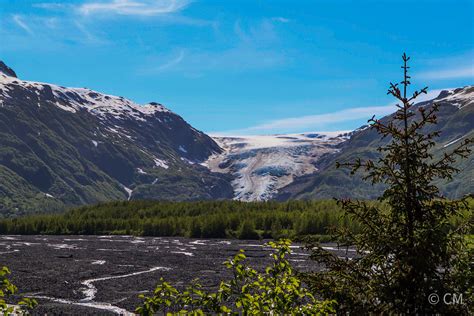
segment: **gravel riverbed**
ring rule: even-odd
[[[130,315],[140,303],[139,293],[151,293],[161,276],[179,288],[197,277],[205,287],[217,287],[220,279],[230,276],[222,263],[241,249],[245,250],[249,263],[260,269],[270,262],[270,249],[264,246],[265,241],[253,241],[231,240],[145,237],[123,236],[0,236],[0,266],[5,265],[12,269],[11,281],[17,285],[23,295],[36,298],[40,304],[34,311],[33,315]],[[309,254],[296,244],[289,259],[295,268],[301,270],[319,269],[317,265],[309,259]],[[346,252],[328,244],[328,249],[344,257]]]

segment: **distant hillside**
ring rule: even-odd
[[[340,151],[333,154],[329,154],[317,161],[316,165],[317,171],[311,174],[296,178],[294,182],[278,191],[277,200],[298,199],[314,199],[335,197],[372,198],[377,198],[384,187],[378,186],[373,186],[363,181],[360,176],[350,176],[347,170],[335,169],[336,161],[343,162],[352,161],[356,158],[375,158],[379,155],[375,148],[390,141],[389,139],[382,140],[375,130],[368,128],[363,128],[353,134],[349,140],[339,145]],[[474,137],[474,86],[469,86],[448,91],[442,91],[439,96],[434,99],[416,104],[415,107],[430,107],[435,102],[440,105],[440,111],[438,115],[438,124],[429,126],[425,131],[441,130],[441,135],[437,140],[437,146],[432,153],[439,158],[446,151],[453,149],[459,140]],[[445,195],[452,198],[474,193],[474,154],[467,159],[458,161],[457,166],[461,171],[451,181],[438,183]],[[382,119],[386,121],[391,120],[392,114]]]
[[[0,61],[0,216],[17,215],[32,212],[61,210],[67,207],[113,200],[142,199],[167,199],[178,200],[223,199],[232,197],[232,188],[226,176],[221,174],[214,174],[199,164],[213,154],[221,152],[221,148],[208,136],[192,127],[179,116],[157,103],[138,105],[124,98],[104,94],[84,88],[67,88],[51,84],[19,80],[12,69]]]

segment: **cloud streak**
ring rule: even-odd
[[[340,130],[348,128],[340,128],[339,124],[349,122],[360,121],[360,125],[365,124],[367,120],[373,116],[382,117],[394,113],[397,109],[395,102],[388,105],[382,106],[374,106],[350,108],[339,111],[321,114],[311,115],[274,120],[246,128],[242,129],[211,133],[217,135],[239,135],[262,134],[269,134],[295,132],[302,132],[328,130]],[[416,103],[434,99],[444,90],[449,90],[449,88],[439,89],[431,90],[426,94],[421,95],[417,98]]]
[[[31,35],[33,34],[33,33],[30,27],[24,22],[22,17],[19,15],[13,15],[12,19],[16,24],[18,26],[26,32]]]
[[[258,71],[282,66],[289,61],[285,53],[275,47],[279,42],[278,35],[274,29],[272,20],[264,18],[261,22],[254,26],[243,28],[238,19],[233,25],[233,31],[235,36],[231,37],[229,47],[220,50],[186,49],[181,48],[178,55],[170,60],[164,63],[165,58],[171,58],[162,55],[154,56],[150,56],[146,68],[142,67],[137,69],[138,73],[146,75],[152,75],[165,72],[172,73],[179,73],[188,78],[198,78],[209,72],[226,72],[239,73],[249,71]],[[151,67],[148,65],[156,65]]]
[[[298,129],[302,131],[305,130],[318,130],[326,128],[333,124],[362,119],[367,119],[374,115],[378,116],[390,114],[396,109],[394,105],[389,105],[387,106],[378,106],[353,108],[329,113],[297,117],[275,120],[236,131],[231,131],[231,133],[242,133],[246,134],[251,133],[258,133],[279,132],[283,130],[293,130]]]
[[[84,25],[78,21],[74,21],[74,24],[77,29],[84,36],[79,36],[78,38],[82,43],[93,44],[99,44],[99,45],[108,43],[108,41],[97,36],[93,33]]]
[[[474,78],[474,64],[469,64],[469,65],[452,69],[446,69],[424,72],[420,73],[419,76],[421,78],[433,80],[459,79],[470,78]]]
[[[240,73],[250,71],[259,71],[280,66],[285,63],[285,55],[269,50],[261,50],[251,47],[242,47],[241,46],[218,52],[181,49],[177,55],[164,62],[164,56],[152,56],[146,67],[138,67],[137,72],[143,75],[153,75],[165,73],[171,73],[180,74],[189,78],[198,78],[210,72],[215,72]]]
[[[62,10],[72,5],[68,4],[60,3],[36,3],[38,4],[33,4],[32,6],[37,8],[49,10]]]
[[[172,68],[177,65],[181,63],[181,62],[184,58],[184,52],[185,51],[181,50],[176,57],[158,67],[157,68],[156,70],[161,72],[167,69]]]
[[[111,0],[113,1],[97,2],[91,2],[80,5],[77,9],[80,14],[85,15],[102,14],[100,13],[134,16],[152,16],[173,13],[181,10],[188,6],[190,2],[189,0],[139,0],[141,1],[133,0]]]
[[[165,62],[157,66],[153,67],[141,68],[138,72],[142,74],[156,74],[168,71],[172,71],[177,66],[184,60],[185,54],[184,50],[180,50],[176,56]]]
[[[290,21],[290,19],[283,17],[272,17],[271,20],[276,22],[285,23],[289,23]]]

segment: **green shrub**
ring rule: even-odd
[[[194,281],[182,291],[178,290],[169,283],[161,279],[152,296],[140,296],[145,302],[135,310],[141,315],[168,314],[191,315],[224,314],[261,315],[327,315],[334,312],[335,301],[331,300],[321,301],[315,298],[302,283],[286,258],[291,252],[290,247],[291,243],[288,239],[267,244],[274,249],[272,255],[273,262],[263,272],[259,272],[244,263],[246,257],[242,249],[235,257],[224,262],[225,266],[232,271],[233,279],[222,281],[216,292],[208,292],[204,291],[198,281]]]
[[[11,296],[16,294],[18,291],[17,287],[9,281],[10,280],[6,277],[10,274],[10,270],[5,266],[0,269],[0,314],[5,316],[10,315],[28,315],[30,310],[34,308],[38,304],[34,299],[24,298],[19,301],[14,305],[8,305],[6,300]]]

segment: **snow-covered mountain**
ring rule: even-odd
[[[205,165],[215,172],[231,174],[235,199],[247,201],[277,199],[284,200],[291,198],[301,199],[322,198],[330,198],[337,196],[368,198],[375,198],[380,191],[381,187],[372,187],[357,177],[353,178],[341,170],[335,170],[335,161],[346,160],[350,157],[372,157],[377,154],[376,147],[381,144],[380,135],[365,125],[353,131],[259,136],[212,137],[225,151],[210,156]],[[462,88],[442,91],[436,98],[419,103],[415,106],[430,106],[435,102],[441,105],[438,125],[431,127],[442,131],[436,151],[438,155],[464,138],[474,136],[474,87],[469,86]],[[450,184],[440,183],[446,194],[452,197],[474,192],[474,167],[473,158],[459,163],[461,172]],[[390,115],[383,119],[391,119]]]
[[[16,215],[38,211],[50,211],[61,210],[67,207],[113,200],[140,199],[183,200],[224,199],[252,200],[329,198],[335,196],[346,196],[368,198],[376,197],[380,190],[351,177],[342,171],[333,169],[336,161],[375,156],[381,141],[379,135],[366,126],[350,132],[293,134],[261,136],[211,137],[195,129],[179,116],[160,104],[153,102],[141,106],[125,98],[105,94],[85,88],[68,88],[52,84],[28,81],[17,78],[16,72],[0,61],[0,215]],[[419,103],[415,106],[430,106],[434,102],[440,103],[439,124],[433,128],[442,131],[435,154],[440,155],[462,139],[474,136],[474,86],[444,91],[435,99]],[[459,163],[460,174],[449,183],[440,183],[446,195],[454,197],[474,192],[474,162],[472,157]]]
[[[448,90],[444,90],[434,99],[431,102],[435,102],[441,104],[445,104],[456,107],[460,109],[474,105],[474,86],[466,86],[466,87]]]
[[[24,90],[29,91],[34,91],[38,97],[36,105],[41,108],[40,97],[42,94],[52,98],[48,100],[62,110],[74,113],[83,110],[87,111],[102,120],[106,121],[111,118],[119,120],[133,119],[143,121],[159,112],[171,112],[159,103],[151,103],[144,105],[139,105],[125,98],[104,94],[85,88],[68,88],[51,84],[37,82],[20,80],[15,76],[10,76],[0,71],[0,83],[2,87],[1,95],[0,106],[9,99],[15,98],[15,86],[20,87]]]
[[[84,88],[68,88],[52,84],[20,80],[11,68],[0,62],[0,212],[27,212],[31,210],[59,209],[69,206],[119,199],[171,199],[178,200],[232,198],[232,189],[226,177],[221,174],[214,174],[200,164],[210,156],[221,152],[221,148],[207,135],[193,128],[179,116],[158,103],[139,105],[125,98],[105,94]]]
[[[294,134],[259,136],[213,137],[216,142],[225,150],[221,153],[212,155],[205,164],[213,171],[232,174],[233,178],[232,185],[234,189],[234,198],[242,201],[268,200],[273,198],[279,189],[291,183],[297,177],[317,172],[318,170],[315,164],[323,155],[335,153],[339,150],[337,146],[349,137],[350,133],[346,132],[334,132],[330,133],[316,133]]]
[[[287,186],[280,189],[276,198],[280,200],[295,199],[311,199],[341,197],[364,198],[375,198],[379,196],[383,186],[374,186],[364,181],[358,176],[351,176],[347,170],[335,169],[336,161],[342,162],[353,161],[357,158],[364,160],[368,158],[373,159],[378,156],[377,147],[391,140],[381,138],[375,130],[370,128],[364,128],[353,132],[349,140],[340,144],[340,151],[324,157],[317,162],[319,170],[314,173],[299,177]],[[431,151],[435,158],[443,157],[444,152],[454,149],[456,144],[467,138],[474,139],[474,86],[466,86],[466,87],[442,91],[436,98],[415,104],[414,107],[431,107],[435,102],[440,106],[437,114],[438,124],[426,126],[425,132],[441,131],[440,137],[436,139],[436,147]],[[435,182],[447,197],[455,198],[474,193],[474,153],[466,159],[459,159],[454,163],[459,172],[452,180]],[[393,114],[381,119],[385,121],[392,119]],[[474,144],[470,147],[474,152]]]

